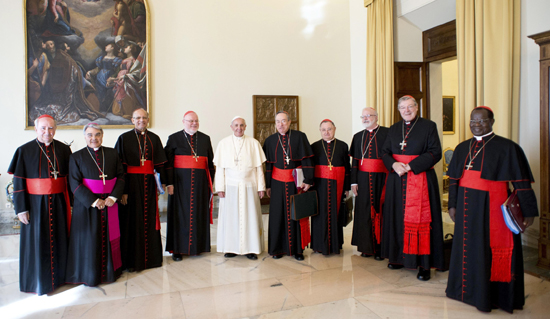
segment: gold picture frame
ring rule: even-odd
[[[113,1],[95,0],[23,0],[23,5],[25,44],[25,97],[25,129],[29,130],[34,129],[34,119],[41,115],[48,114],[57,119],[58,129],[80,129],[89,122],[95,122],[105,128],[132,128],[131,117],[134,109],[143,108],[151,114],[151,81],[149,76],[151,67],[150,28],[151,23],[149,4],[147,0],[117,0]]]
[[[254,136],[260,143],[262,145],[267,137],[276,132],[275,119],[276,113],[283,110],[289,114],[291,122],[290,128],[294,130],[299,130],[299,101],[298,96],[290,95],[253,95],[254,129]]]
[[[455,96],[443,96],[443,122],[442,126],[444,135],[451,135],[455,134]]]

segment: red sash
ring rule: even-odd
[[[290,182],[294,182],[293,171],[293,169],[280,169],[276,167],[273,166],[272,177],[274,179],[281,182],[285,182],[289,183]]]
[[[360,167],[359,165],[359,170],[363,172],[380,173],[388,173],[388,172],[382,160],[383,159],[366,159],[366,158],[359,161]]]
[[[132,174],[154,174],[154,166],[152,161],[150,160],[145,160],[144,165],[136,166],[127,166],[127,173]]]
[[[127,166],[127,173],[130,174],[135,174],[152,175],[155,173],[154,170],[154,166],[152,161],[150,160],[146,160],[143,164],[145,165],[135,166]],[[160,221],[158,203],[158,192],[155,192],[157,205],[156,206],[156,230],[160,230],[161,229],[160,225]],[[156,181],[155,183],[155,189],[156,187]]]
[[[57,179],[53,178],[44,178],[26,179],[28,193],[34,195],[49,195],[54,194],[63,193],[66,204],[66,218],[68,234],[70,234],[71,216],[72,218],[70,201],[67,186],[66,177],[58,177]]]
[[[175,155],[174,162],[174,168],[193,169],[203,169],[206,171],[207,177],[209,184],[209,188],[211,193],[210,198],[210,224],[213,224],[212,209],[213,211],[213,192],[212,181],[210,175],[208,164],[208,159],[204,156],[199,156],[195,159],[194,156],[186,155]]]
[[[512,233],[506,226],[500,206],[505,202],[508,196],[508,182],[500,182],[481,179],[481,171],[464,170],[463,176],[459,181],[459,186],[489,192],[490,206],[490,244],[492,255],[491,276],[490,280],[494,282],[511,282],[511,265],[513,246],[514,246]]]
[[[377,244],[381,244],[381,215],[382,207],[385,201],[385,195],[386,187],[385,182],[381,194],[380,203],[380,207],[376,208],[371,205],[371,219],[373,223],[375,230],[375,236]],[[387,169],[381,159],[362,159],[359,163],[359,171],[371,173],[388,173]],[[386,176],[386,182],[387,180],[387,174]]]
[[[426,172],[415,174],[410,170],[407,175],[406,197],[404,217],[404,243],[403,252],[407,254],[430,255],[430,234],[431,214],[428,190]],[[394,154],[393,158],[398,161],[407,164],[419,156],[417,155],[400,155]]]
[[[272,174],[272,178],[278,181],[288,183],[295,183],[294,179],[293,174],[294,169],[280,169],[274,166],[273,167]],[[311,235],[310,231],[309,218],[304,218],[299,221],[300,225],[301,245],[303,250],[311,241]],[[299,194],[302,192],[300,187],[297,194]]]
[[[332,171],[328,166],[324,165],[315,165],[315,177],[324,179],[337,180],[337,206],[336,208],[338,212],[340,206],[339,203],[341,202],[342,198],[343,189],[344,185],[343,185],[345,177],[345,167],[332,167]]]
[[[108,217],[109,239],[111,246],[113,267],[115,271],[122,266],[120,240],[120,227],[118,215],[118,204],[116,203],[110,207],[105,207]],[[84,178],[82,181],[83,185],[89,189],[93,194],[110,194],[116,185],[117,178],[110,179],[106,181],[89,179]]]

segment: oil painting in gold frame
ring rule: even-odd
[[[34,119],[45,114],[53,116],[56,120],[60,129],[78,129],[90,122],[95,122],[105,128],[132,128],[131,117],[134,110],[142,108],[151,113],[149,72],[150,64],[150,27],[149,8],[147,0],[23,0],[26,44],[26,96],[25,129],[34,129]]]

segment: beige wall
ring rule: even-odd
[[[245,117],[249,123],[247,133],[252,134],[252,94],[300,95],[300,127],[308,136],[311,142],[319,139],[318,125],[323,118],[331,118],[338,127],[337,136],[346,141],[351,141],[351,112],[350,5],[357,5],[357,1],[339,0],[314,1],[310,0],[211,0],[207,1],[181,0],[149,0],[152,25],[152,59],[151,63],[152,99],[152,129],[165,142],[168,135],[182,128],[181,118],[184,112],[191,109],[196,111],[200,117],[202,131],[211,136],[214,148],[221,138],[230,134],[229,122],[236,114]],[[25,69],[22,0],[4,2],[0,15],[0,37],[9,49],[0,58],[0,106],[4,121],[1,130],[3,154],[0,158],[0,186],[4,187],[10,178],[6,172],[16,147],[34,138],[34,131],[24,131],[25,87]],[[58,130],[56,138],[69,142],[74,139],[73,152],[86,145],[80,130]],[[113,146],[117,138],[124,130],[106,130],[104,145]],[[1,195],[0,209],[5,207],[5,196]]]
[[[441,63],[442,69],[442,96],[455,96],[455,106],[458,106],[458,65],[456,57],[455,59]],[[442,141],[442,148],[444,149],[448,147],[454,148],[460,143],[459,138],[458,130],[460,129],[459,125],[458,114],[455,109],[455,129],[454,134],[444,134]]]

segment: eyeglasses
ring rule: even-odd
[[[288,123],[288,120],[279,120],[281,121],[277,120],[274,122],[277,124],[284,124]]]
[[[484,124],[491,120],[488,118],[484,119],[476,120],[470,120],[470,124]]]
[[[133,117],[133,119],[138,120],[146,120],[149,118],[147,117]]]
[[[186,122],[191,123],[199,123],[199,120],[185,120]]]
[[[372,117],[376,117],[378,115],[370,114],[366,114],[368,115],[363,115],[359,117],[362,119],[367,119]]]

